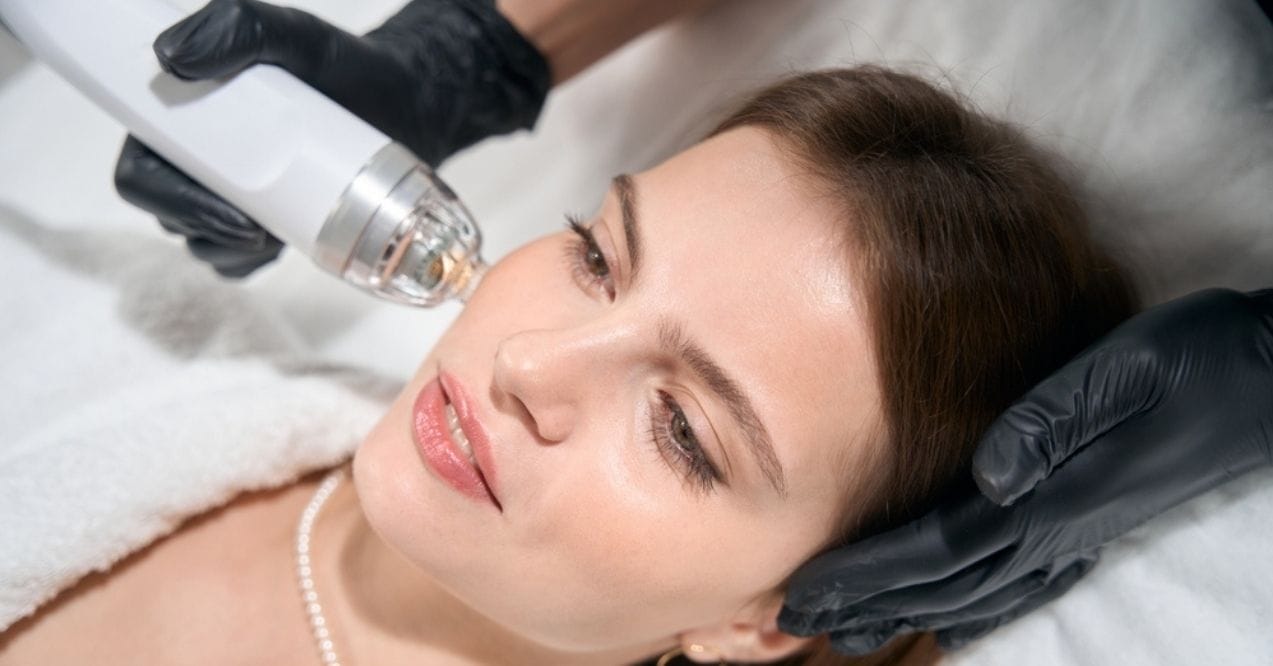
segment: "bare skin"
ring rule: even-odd
[[[317,656],[296,585],[293,549],[294,529],[301,512],[323,476],[317,472],[283,488],[242,494],[226,505],[192,519],[170,535],[125,558],[108,572],[92,573],[0,636],[0,664],[136,664],[142,654],[154,663],[211,664],[259,663],[313,665]],[[258,630],[268,625],[273,631]]]
[[[608,0],[600,3],[593,0],[499,0],[498,7],[511,23],[537,47],[549,62],[555,85],[565,82],[631,39],[671,19],[703,11],[720,0]]]

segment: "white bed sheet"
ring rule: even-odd
[[[784,72],[874,60],[946,77],[988,111],[1008,116],[1065,153],[1077,167],[1101,237],[1130,263],[1151,302],[1213,284],[1249,289],[1273,283],[1273,31],[1252,2],[1199,0],[1099,2],[875,2],[844,0],[725,0],[722,6],[699,18],[649,34],[552,94],[535,133],[490,140],[450,161],[442,172],[483,223],[488,258],[495,259],[526,240],[559,227],[563,211],[587,211],[596,205],[608,176],[650,166],[699,135],[741,93]],[[1273,663],[1273,473],[1262,471],[1172,512],[1109,547],[1103,564],[1068,596],[950,658],[954,664],[1081,664]],[[109,180],[123,131],[0,33],[0,217],[32,220],[47,231],[152,234],[156,246],[177,247],[147,216],[117,200]],[[357,364],[400,379],[408,376],[457,309],[420,312],[374,301],[318,275],[305,259],[288,253],[276,266],[242,282],[245,297],[289,329],[280,335],[331,362]],[[5,380],[2,433],[15,438],[58,415],[56,400],[71,385],[109,381],[113,349],[100,349],[103,371],[91,377],[53,362],[47,375]],[[17,282],[0,287],[0,343],[56,357],[56,344],[92,344],[91,334],[43,337],[65,302],[31,303]],[[392,11],[398,2],[294,2],[353,30],[367,29]],[[0,261],[29,251],[29,239],[10,225],[0,228]],[[87,291],[67,286],[66,300],[101,298]],[[103,308],[98,317],[124,316]]]

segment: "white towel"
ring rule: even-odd
[[[0,244],[5,248],[0,283],[7,286],[0,304],[0,374],[7,388],[0,409],[0,454],[0,631],[91,571],[106,570],[123,557],[177,528],[186,519],[222,504],[241,491],[282,485],[313,469],[333,465],[347,457],[379,415],[398,382],[322,362],[307,353],[286,322],[258,306],[247,291],[221,281],[186,256],[184,249],[151,233],[100,233],[89,227],[55,230],[42,227],[0,208]]]

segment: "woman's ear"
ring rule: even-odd
[[[750,605],[728,622],[687,631],[681,634],[681,647],[686,658],[694,662],[712,664],[723,661],[731,663],[773,661],[794,655],[815,639],[788,635],[777,627],[777,617],[782,606],[783,597],[782,593],[774,593]]]

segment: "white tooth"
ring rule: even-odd
[[[453,440],[458,444],[471,463],[476,467],[476,463],[470,443],[459,424],[458,416],[449,402],[445,406],[445,412],[450,428]]]

